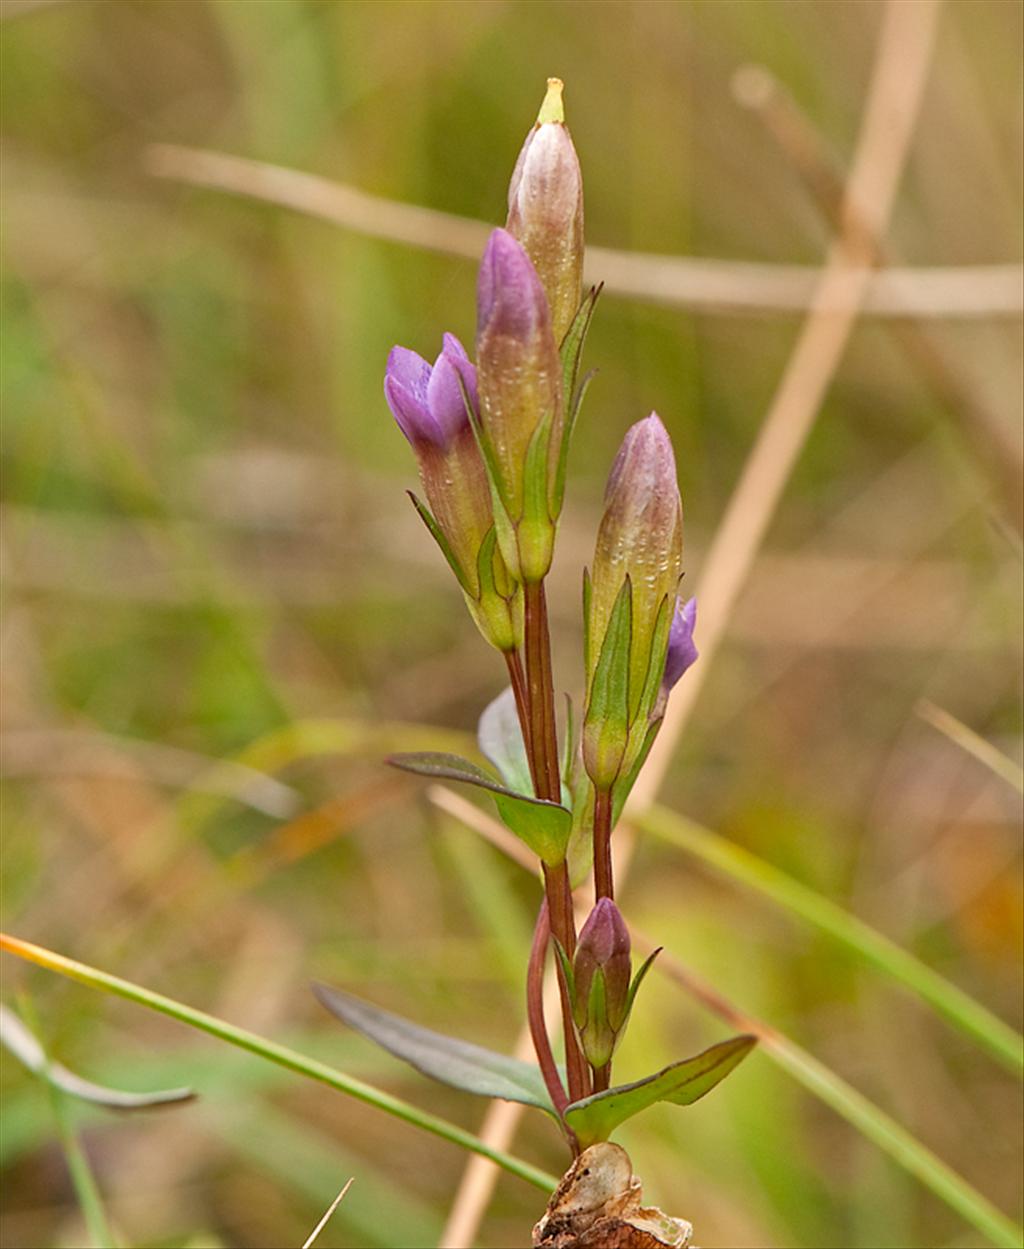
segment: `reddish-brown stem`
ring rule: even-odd
[[[554,705],[554,693],[546,602],[543,581],[524,584],[524,642],[532,744],[538,771],[538,796],[556,802],[560,801],[561,789]]]
[[[529,716],[528,742],[531,755],[531,768],[537,796],[555,802],[561,802],[561,785],[554,706],[554,693],[546,602],[543,581],[524,583],[524,635],[525,671]],[[571,960],[575,950],[576,938],[571,888],[565,862],[554,867],[544,866],[545,889],[551,934],[557,939]],[[559,982],[565,1043],[566,1065],[570,1100],[576,1100],[589,1094],[589,1069],[580,1050],[573,1026],[567,985],[559,969]]]
[[[535,759],[531,741],[532,737],[528,690],[521,657],[518,650],[503,652],[505,658],[520,725],[522,731],[527,759],[535,792],[540,793],[540,787],[535,769]]]
[[[528,1024],[532,1041],[546,1088],[560,1118],[563,1114],[569,1100],[559,1074],[551,1047],[544,1016],[543,1001],[543,982],[545,959],[550,936],[548,904],[546,899],[542,901],[535,927],[528,965],[526,987]]]
[[[576,939],[571,892],[566,863],[553,867],[544,866],[544,878],[551,933],[559,941],[571,961],[575,949]],[[565,1043],[566,1065],[570,1100],[575,1101],[590,1094],[589,1069],[581,1052],[573,1026],[568,988],[560,967],[558,974]]]
[[[610,1083],[611,1061],[600,1067],[592,1067],[593,1085],[593,1093],[603,1092],[609,1088]]]
[[[612,811],[612,796],[609,790],[596,790],[595,797],[593,832],[594,855],[594,877],[596,898],[614,898],[614,892],[611,851]]]

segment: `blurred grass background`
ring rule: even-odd
[[[381,195],[500,224],[510,167],[552,72],[561,75],[586,182],[588,241],[621,249],[817,265],[830,233],[789,162],[729,87],[740,64],[763,63],[787,86],[844,164],[851,154],[882,10],[873,0],[702,0],[551,4],[289,0],[7,0],[3,6],[3,914],[14,932],[288,1042],[477,1130],[484,1105],[423,1081],[322,1015],[306,988],[314,975],[497,1049],[514,1044],[537,888],[516,867],[423,803],[421,787],[384,771],[379,722],[410,721],[466,732],[504,681],[405,499],[414,464],[381,399],[383,360],[396,340],[433,357],[445,328],[473,340],[474,264],[360,236],[272,205],[153,179],[143,165],[148,144],[176,142],[304,169]],[[1019,526],[959,413],[938,402],[880,319],[861,320],[677,752],[661,798],[848,906],[1019,1026],[1022,893],[1018,796],[915,713],[928,697],[1017,759],[1021,755]],[[465,1160],[456,1149],[124,1003],[5,964],[7,991],[29,990],[49,1047],[78,1072],[128,1088],[194,1083],[198,1104],[128,1120],[75,1110],[112,1218],[130,1245],[299,1245],[349,1174],[356,1180],[319,1245],[435,1245]],[[746,1009],[778,1026],[864,1091],[1007,1211],[1019,1210],[1022,1119],[1018,1084],[959,1034],[816,934],[662,844],[644,840],[622,903],[629,917]],[[693,1220],[703,1246],[975,1246],[983,1238],[760,1055],[693,1109],[659,1108],[621,1131],[651,1199]],[[575,442],[562,548],[550,588],[561,684],[579,688],[579,568],[589,558],[607,465],[627,425],[656,407],[677,443],[691,586],[795,339],[797,316],[667,308],[608,295],[599,307],[587,359],[600,367]],[[998,0],[945,5],[932,70],[889,237],[909,265],[957,266],[1021,261],[1021,6]],[[4,1245],[75,1246],[83,1235],[44,1087],[4,1061]],[[929,323],[964,388],[1020,441],[1020,317],[996,315]],[[683,992],[662,981],[640,1004],[617,1073],[631,1079],[724,1034]],[[521,1244],[540,1209],[537,1191],[503,1176],[478,1244]],[[554,1171],[563,1165],[554,1131],[528,1119],[515,1149]],[[254,746],[288,789],[262,787],[214,765]],[[306,750],[288,725],[344,720],[347,749]]]

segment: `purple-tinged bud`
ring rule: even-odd
[[[534,264],[549,298],[555,342],[561,343],[581,303],[584,246],[583,191],[579,161],[564,118],[561,80],[548,79],[548,90],[537,121],[524,142],[509,185],[507,229],[521,242]]]
[[[506,230],[496,229],[491,235],[481,263],[478,285],[477,361],[481,428],[492,481],[505,515],[498,531],[505,559],[516,573],[529,580],[540,579],[548,569],[554,533],[550,504],[563,432],[562,370],[552,331],[548,300],[533,265],[522,246]]]
[[[609,791],[642,755],[651,720],[656,717],[682,560],[682,512],[671,441],[659,417],[654,413],[628,430],[612,468],[605,495],[605,510],[599,529],[592,571],[585,593],[587,697],[583,731],[583,758],[586,771],[599,791]]]
[[[668,639],[666,633],[657,656],[652,654],[656,629],[666,601],[673,606],[682,565],[682,509],[671,440],[659,417],[654,413],[628,430],[612,467],[605,494],[605,509],[597,538],[591,580],[587,665],[588,676],[592,675],[598,662],[607,626],[625,578],[629,577],[631,602],[631,635],[629,673],[631,717],[635,710],[653,662],[657,668],[659,683],[663,673]]]
[[[521,640],[521,598],[495,543],[493,505],[486,469],[474,435],[466,404],[478,405],[476,372],[459,340],[445,333],[443,349],[433,366],[413,351],[397,346],[389,354],[384,383],[385,396],[397,423],[415,451],[429,510],[414,498],[416,506],[459,580],[471,611],[485,638],[503,652],[515,649]]]
[[[625,922],[615,903],[610,898],[601,898],[595,905],[581,931],[573,962],[572,991],[573,1018],[584,1054],[591,1065],[601,1067],[609,1062],[628,1017],[632,1001],[631,988],[631,942]]]
[[[681,598],[677,598],[675,612],[670,629],[664,674],[661,687],[666,696],[690,666],[695,662],[699,655],[694,639],[697,614],[697,598],[691,598],[684,603]]]

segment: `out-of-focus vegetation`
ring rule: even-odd
[[[314,976],[496,1049],[515,1044],[537,888],[527,875],[380,765],[396,721],[466,732],[504,679],[403,495],[415,468],[380,396],[384,356],[396,340],[434,357],[443,327],[473,339],[475,265],[362,236],[271,204],[151,177],[147,147],[173,142],[302,169],[394,199],[500,224],[508,175],[549,73],[561,74],[586,181],[589,242],[618,249],[817,265],[831,232],[788,157],[731,89],[737,67],[759,62],[785,84],[845,168],[856,136],[883,8],[871,0],[711,0],[586,4],[268,0],[6,0],[3,9],[4,927],[303,1050],[477,1132],[484,1107],[419,1079],[326,1017],[306,989]],[[919,708],[926,698],[1014,759],[1021,757],[1020,546],[1004,483],[1020,470],[1020,316],[1001,311],[927,321],[964,404],[949,402],[882,317],[860,321],[681,740],[659,798],[860,915],[1014,1026],[1021,1024],[1020,796]],[[140,1009],[6,962],[5,994],[26,993],[48,1049],[76,1072],[123,1089],[194,1085],[198,1102],[127,1119],[70,1108],[111,1222],[130,1245],[299,1245],[349,1175],[357,1177],[319,1245],[436,1245],[466,1158],[454,1147]],[[628,917],[745,1011],[775,1025],[877,1103],[1005,1211],[1020,1211],[1021,1105],[1017,1080],[964,1034],[815,928],[647,835],[620,900]],[[693,1220],[703,1246],[970,1246],[983,1237],[762,1054],[716,1092],[686,1111],[664,1106],[620,1132],[652,1199]],[[560,683],[579,688],[579,568],[589,558],[607,464],[627,425],[655,406],[675,438],[687,521],[687,584],[700,584],[702,561],[796,337],[797,314],[689,309],[606,295],[594,324],[587,361],[599,365],[573,451],[562,547],[550,587]],[[888,239],[906,264],[935,267],[1020,263],[1022,7],[997,0],[959,1],[942,10],[931,71]],[[46,1087],[4,1060],[4,1245],[80,1245],[84,1234]],[[665,977],[640,1000],[617,1074],[630,1079],[723,1035],[722,1025]],[[543,1204],[536,1190],[503,1175],[476,1243],[521,1244]],[[557,1173],[565,1161],[549,1124],[525,1120],[514,1151]],[[220,763],[240,759],[277,781]]]

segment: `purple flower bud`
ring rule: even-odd
[[[552,491],[563,429],[562,377],[547,298],[532,263],[522,246],[504,229],[492,231],[479,272],[477,356],[481,424],[497,493],[502,501],[509,525],[498,533],[508,566],[528,580],[542,578],[549,564],[554,524],[546,501]],[[531,470],[544,478],[526,490],[527,453],[539,425],[548,421],[539,455],[534,454]],[[519,529],[531,500],[541,499],[541,514],[526,516],[527,526]]]
[[[573,1017],[584,1053],[591,1064],[600,1068],[609,1061],[628,1017],[630,1007],[631,947],[629,933],[621,913],[610,898],[602,898],[595,905],[581,931],[573,963]]]
[[[492,231],[481,261],[477,289],[478,345],[489,334],[523,342],[550,325],[550,313],[545,292],[532,262],[522,246],[508,231],[500,228]]]
[[[695,598],[691,598],[684,603],[681,598],[677,598],[675,612],[670,630],[662,688],[666,696],[686,671],[698,659],[699,653],[694,641],[694,633],[697,615],[697,602]]]
[[[653,413],[628,430],[611,470],[605,496],[605,510],[599,530],[592,571],[587,663],[588,685],[596,669],[611,614],[625,578],[630,577],[631,627],[629,686],[631,719],[638,712],[640,697],[653,661],[660,675],[664,670],[664,652],[653,656],[656,628],[664,603],[674,604],[682,560],[682,509],[671,440],[658,415]]]
[[[388,357],[384,383],[385,397],[399,426],[413,447],[428,444],[444,450],[459,433],[470,429],[459,378],[475,406],[477,399],[476,371],[462,345],[455,336],[446,333],[443,338],[443,349],[432,367],[417,353],[400,346],[394,347]]]
[[[429,510],[416,500],[417,507],[438,540],[465,593],[470,610],[486,639],[499,649],[509,652],[519,644],[521,632],[519,595],[498,551],[480,561],[486,544],[493,546],[494,515],[488,477],[466,409],[466,396],[475,409],[478,402],[476,372],[458,338],[445,333],[442,352],[432,366],[415,352],[396,346],[389,355],[384,382],[385,396],[397,423],[415,450]]]
[[[555,340],[560,344],[571,324],[582,299],[583,241],[583,202],[582,179],[578,158],[564,119],[561,97],[563,83],[557,79],[549,79],[547,94],[537,123],[531,130],[518,157],[509,187],[507,229],[522,243],[535,266],[549,299]]]

